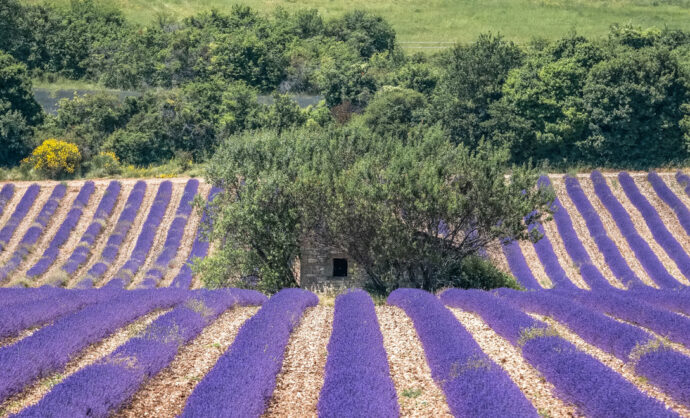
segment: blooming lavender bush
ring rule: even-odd
[[[534,408],[508,376],[505,371],[486,356],[472,337],[448,309],[433,295],[425,291],[413,289],[397,289],[388,296],[387,302],[404,310],[412,320],[423,347],[433,378],[444,391],[449,408],[454,416],[493,417],[533,417],[538,416]]]
[[[578,267],[583,280],[593,289],[610,289],[612,286],[599,270],[592,262],[590,257],[576,233],[567,209],[563,207],[559,199],[555,198],[553,204],[554,211],[553,216],[558,230],[562,238],[563,243],[567,253],[573,261]],[[540,187],[551,187],[550,179],[546,176],[542,176],[539,180]]]
[[[187,401],[182,417],[259,417],[264,412],[266,405],[274,390],[276,377],[282,366],[284,351],[289,339],[290,334],[306,308],[318,305],[318,298],[313,293],[298,289],[284,289],[276,294],[263,305],[259,312],[243,324],[232,345],[195,389]]]
[[[690,278],[690,257],[680,244],[670,232],[660,217],[657,211],[641,193],[631,176],[627,173],[623,172],[618,175],[619,181],[624,191],[631,202],[640,212],[654,238],[679,268],[686,278]]]
[[[6,223],[0,231],[0,251],[4,250],[4,249],[9,242],[18,226],[30,210],[40,191],[40,186],[36,184],[33,184],[28,187],[14,211]]]
[[[499,334],[515,345],[521,347],[523,357],[543,375],[552,384],[563,399],[574,404],[587,416],[608,417],[612,416],[631,417],[655,417],[678,416],[672,412],[667,410],[662,403],[644,394],[620,375],[558,336],[544,324],[533,319],[505,301],[486,292],[471,290],[449,289],[442,294],[441,298],[447,305],[464,309],[478,314]]]
[[[593,184],[595,193],[607,210],[608,210],[619,229],[645,270],[655,283],[661,287],[666,288],[674,288],[679,286],[679,282],[669,274],[666,269],[644,239],[638,233],[629,215],[623,206],[612,193],[603,176],[599,171],[594,171],[589,175]]]
[[[55,186],[49,198],[42,208],[31,226],[25,233],[19,245],[11,257],[0,270],[0,282],[6,280],[11,273],[18,268],[24,259],[30,252],[43,233],[47,225],[65,194],[67,188],[63,183]]]
[[[178,252],[181,240],[190,215],[192,211],[192,204],[197,192],[199,183],[195,178],[187,182],[182,198],[176,212],[175,218],[170,226],[163,249],[157,258],[152,268],[148,270],[140,287],[147,288],[156,287],[158,283],[164,276],[168,269],[170,264]]]
[[[110,354],[96,363],[80,370],[60,383],[37,404],[21,412],[18,416],[26,417],[65,416],[79,416],[106,417],[116,410],[134,394],[147,378],[155,375],[172,361],[181,346],[197,336],[210,322],[227,309],[236,305],[248,306],[263,302],[266,298],[257,292],[233,289],[212,291],[204,290],[191,293],[187,302],[155,320],[143,331]]]
[[[77,312],[62,318],[14,344],[0,349],[0,388],[0,403],[13,394],[21,390],[33,380],[60,370],[66,365],[75,353],[98,341],[137,318],[154,310],[171,307],[185,300],[189,295],[188,291],[168,289],[152,290],[121,291],[100,291],[104,293],[110,292],[110,296],[104,302],[91,305]]]
[[[608,235],[600,217],[583,191],[578,180],[574,177],[566,176],[565,181],[566,190],[572,201],[585,221],[589,234],[593,239],[615,277],[628,287],[633,286],[646,286],[641,280],[632,270],[623,257],[615,243]]]
[[[533,244],[536,253],[547,275],[553,283],[555,288],[561,288],[572,289],[577,288],[568,277],[561,265],[549,239],[545,234],[544,228],[541,223],[530,224],[529,227],[530,231],[536,229],[542,237],[539,241]]]
[[[169,181],[164,181],[160,185],[153,203],[138,237],[134,248],[129,258],[114,276],[105,286],[123,288],[127,286],[143,265],[151,248],[161,222],[165,214],[171,198],[172,192],[172,183]]]
[[[514,240],[501,246],[506,258],[512,273],[523,287],[529,290],[535,290],[542,289],[542,287],[535,278],[525,259],[518,242]]]
[[[689,236],[690,234],[690,211],[674,192],[669,188],[661,177],[655,172],[651,172],[646,176],[649,182],[656,193],[674,212],[677,217],[679,222]]]
[[[0,215],[2,215],[6,206],[12,198],[14,196],[15,188],[14,184],[9,183],[4,185],[0,191]]]
[[[208,253],[209,243],[202,234],[203,227],[211,222],[211,218],[209,215],[209,208],[208,204],[202,216],[201,222],[198,228],[196,237],[189,256],[186,262],[182,267],[180,271],[171,284],[172,287],[183,288],[188,288],[191,286],[193,278],[193,273],[190,265],[194,263],[196,259],[203,259]],[[213,187],[210,192],[207,200],[209,203],[213,201],[214,197],[221,192],[220,188]]]
[[[85,278],[77,284],[77,287],[84,288],[92,287],[95,282],[103,276],[117,256],[119,249],[128,233],[136,217],[144,197],[147,185],[145,181],[138,181],[133,188],[129,195],[126,203],[112,232],[107,241],[106,246],[101,253],[99,261],[91,267],[87,273]]]
[[[93,216],[91,224],[87,228],[80,240],[78,245],[68,259],[61,268],[63,271],[69,275],[73,274],[88,258],[92,247],[112,213],[121,189],[121,184],[117,181],[111,181],[108,186]]]
[[[399,417],[399,408],[395,388],[391,379],[387,357],[373,302],[368,294],[361,290],[355,290],[340,295],[336,298],[332,332],[328,345],[328,356],[325,368],[325,381],[319,396],[318,409],[319,417]]]
[[[73,204],[71,209],[67,215],[47,248],[40,259],[27,271],[26,276],[32,278],[44,274],[55,261],[59,253],[60,248],[69,238],[74,228],[75,228],[81,217],[84,209],[88,203],[95,188],[93,181],[87,181],[82,187]]]

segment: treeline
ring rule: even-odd
[[[180,20],[162,17],[146,28],[127,21],[119,10],[105,8],[89,0],[75,0],[69,8],[22,4],[15,0],[0,3],[0,107],[0,146],[0,165],[16,165],[42,140],[53,136],[77,144],[85,162],[104,151],[114,152],[122,162],[138,165],[157,164],[176,157],[204,161],[227,139],[250,130],[320,129],[355,124],[367,130],[372,138],[389,137],[402,140],[430,129],[441,129],[453,143],[477,150],[481,145],[507,150],[510,163],[539,162],[557,170],[580,166],[644,168],[687,163],[690,153],[690,32],[615,26],[604,40],[574,34],[554,41],[538,40],[519,46],[497,35],[485,34],[469,45],[458,45],[433,55],[405,54],[397,44],[394,30],[384,19],[359,10],[327,21],[312,9],[289,13],[281,9],[268,16],[238,5],[230,13],[206,12]],[[31,96],[31,79],[65,78],[96,82],[107,87],[142,90],[143,94],[123,101],[104,93],[64,102],[56,117],[43,115]],[[285,94],[296,92],[323,95],[324,103],[302,110]],[[274,103],[267,106],[256,102],[257,93],[274,93]]]

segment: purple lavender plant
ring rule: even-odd
[[[647,178],[649,182],[656,193],[675,213],[681,225],[689,236],[690,234],[690,211],[674,192],[669,188],[661,177],[655,172],[649,172]]]
[[[0,402],[4,401],[10,396],[18,392],[35,379],[60,370],[66,365],[75,353],[98,341],[137,318],[154,310],[171,307],[185,300],[189,295],[189,291],[167,289],[154,290],[116,291],[98,290],[108,296],[104,302],[91,305],[75,313],[64,317],[10,346],[0,348],[0,377]]]
[[[85,278],[77,284],[77,287],[84,288],[89,288],[107,272],[108,268],[116,258],[120,248],[134,221],[143,200],[147,185],[145,181],[138,181],[133,188],[129,195],[124,208],[121,213],[112,233],[108,238],[106,246],[101,253],[99,261],[91,267],[87,273]]]
[[[645,270],[656,284],[663,288],[676,288],[681,284],[670,275],[663,265],[644,239],[640,236],[631,220],[630,216],[622,205],[612,193],[603,176],[600,172],[595,170],[591,173],[590,177],[593,184],[595,193],[611,215],[619,229]]]
[[[582,189],[579,182],[576,178],[570,176],[566,176],[565,181],[566,189],[572,201],[585,221],[590,235],[603,255],[605,260],[615,277],[628,287],[633,286],[646,286],[636,274],[631,269],[621,254],[618,248],[611,238],[607,234],[601,219]]]
[[[298,322],[305,309],[318,304],[318,298],[313,293],[298,289],[284,289],[269,299],[256,314],[243,325],[231,346],[201,382],[197,386],[187,401],[182,417],[259,417],[264,412],[266,405],[274,390],[276,377],[282,366],[284,352],[291,332]]]
[[[521,347],[523,357],[543,375],[554,386],[561,398],[574,404],[587,416],[663,417],[679,415],[665,409],[662,403],[639,391],[635,386],[620,375],[558,336],[544,324],[533,319],[508,303],[484,291],[451,289],[442,293],[441,298],[446,305],[461,308],[478,314],[499,334],[515,345]]]
[[[555,288],[575,289],[576,287],[568,277],[561,265],[549,239],[546,235],[542,223],[533,223],[528,226],[531,233],[535,228],[542,237],[538,242],[532,244],[547,275],[553,283]]]
[[[147,288],[151,288],[156,287],[158,283],[164,276],[177,253],[190,215],[192,211],[193,200],[197,192],[199,183],[198,180],[192,179],[187,182],[182,198],[176,212],[176,216],[169,229],[163,249],[157,258],[152,268],[148,270],[140,287]]]
[[[43,233],[47,225],[65,194],[67,187],[63,184],[56,185],[48,200],[44,205],[31,226],[26,232],[12,256],[0,270],[0,282],[5,281],[11,273],[18,268],[24,259],[30,252]]]
[[[87,181],[82,187],[74,202],[70,211],[65,218],[49,245],[42,256],[26,273],[27,277],[32,278],[44,274],[55,261],[59,253],[61,246],[66,242],[82,216],[83,210],[88,204],[95,187],[93,181]]]
[[[0,251],[4,250],[4,249],[12,237],[16,229],[32,207],[40,191],[40,186],[33,184],[28,187],[11,216],[4,226],[0,231]]]
[[[190,293],[191,298],[187,302],[155,320],[146,329],[110,354],[96,363],[80,370],[56,386],[37,404],[21,412],[18,416],[24,417],[63,416],[78,416],[107,417],[129,399],[148,378],[155,375],[172,361],[181,346],[197,336],[210,322],[227,309],[237,305],[246,306],[263,302],[267,298],[257,292],[233,289],[212,291],[204,290]]]
[[[514,240],[501,246],[506,258],[512,273],[523,287],[529,290],[543,289],[534,276],[525,259],[518,242]]]
[[[169,181],[164,181],[160,185],[152,206],[142,228],[134,248],[128,260],[119,270],[115,275],[105,286],[111,287],[123,288],[128,285],[144,263],[151,248],[161,222],[166,212],[172,193],[172,183]]]
[[[690,257],[685,251],[668,229],[661,219],[656,210],[640,192],[633,179],[628,173],[623,172],[618,175],[619,181],[625,193],[633,205],[639,210],[642,215],[654,238],[665,251],[678,267],[685,277],[690,278]]]
[[[192,249],[186,263],[182,267],[177,275],[172,282],[171,287],[184,288],[188,288],[191,286],[193,278],[193,273],[191,266],[197,259],[202,259],[208,255],[209,243],[203,235],[202,231],[205,225],[210,224],[212,220],[210,213],[210,204],[218,193],[219,193],[223,190],[215,187],[211,189],[207,200],[209,203],[204,211]]]
[[[361,290],[355,290],[339,295],[336,299],[332,333],[328,345],[328,356],[325,368],[325,381],[319,396],[318,409],[319,417],[399,417],[399,407],[395,389],[391,379],[387,357],[373,302],[368,294]]]
[[[433,295],[425,291],[414,289],[397,289],[388,296],[387,302],[404,310],[412,320],[424,348],[425,354],[434,379],[444,391],[449,408],[454,416],[531,417],[539,416],[534,408],[508,376],[505,371],[486,356],[472,337],[448,309]]]
[[[4,185],[0,191],[0,215],[2,215],[7,204],[12,198],[14,196],[15,188],[14,184],[9,183]]]
[[[69,275],[73,274],[88,259],[91,248],[111,215],[120,192],[121,188],[120,182],[111,180],[93,216],[92,221],[82,236],[77,247],[60,269]]]

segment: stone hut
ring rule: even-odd
[[[311,290],[324,290],[357,287],[363,286],[367,277],[365,272],[346,254],[332,247],[327,247],[311,243],[303,243],[301,249],[299,273],[301,287]]]

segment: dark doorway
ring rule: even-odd
[[[347,259],[341,258],[336,258],[334,259],[333,260],[333,276],[336,277],[347,277],[348,273],[348,264]]]

